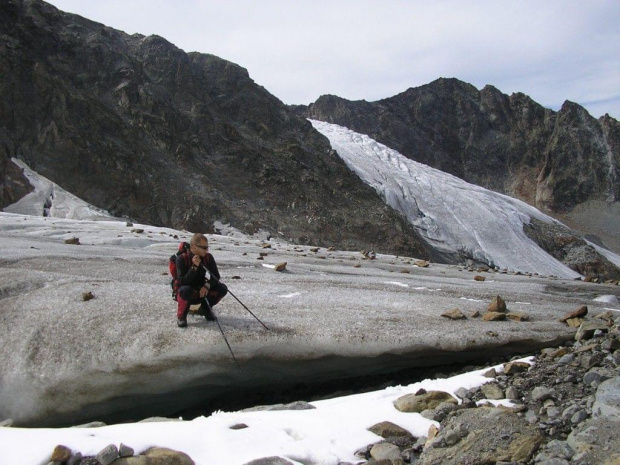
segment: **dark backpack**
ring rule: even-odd
[[[183,255],[188,267],[190,266],[189,254],[190,244],[186,242],[181,242],[178,247],[178,251],[170,257],[169,262],[169,271],[172,277],[170,282],[172,290],[172,298],[177,301],[177,296],[179,287],[179,283],[178,279],[177,272],[176,260],[179,255]]]

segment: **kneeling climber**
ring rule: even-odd
[[[198,313],[204,316],[209,321],[215,321],[216,318],[211,309],[226,295],[228,291],[226,286],[220,282],[220,275],[214,258],[208,251],[208,241],[205,235],[197,233],[191,237],[189,250],[177,256],[176,261],[178,283],[179,287],[177,297],[178,308],[177,313],[177,323],[179,327],[187,327],[187,315],[191,304],[201,304]],[[210,276],[206,278],[207,270]]]

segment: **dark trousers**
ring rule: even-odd
[[[177,300],[178,305],[177,312],[177,317],[180,319],[185,319],[189,310],[190,305],[195,304],[202,303],[203,299],[200,298],[199,291],[189,286],[181,286],[178,291]],[[206,300],[211,308],[217,304],[228,292],[226,285],[219,282],[213,285],[212,285],[206,296]]]

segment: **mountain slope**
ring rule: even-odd
[[[439,79],[427,85],[410,89],[396,96],[375,102],[350,101],[334,96],[323,96],[308,107],[295,107],[296,112],[310,118],[337,124],[367,135],[410,158],[446,172],[472,183],[519,198],[544,211],[574,222],[574,227],[583,227],[584,232],[598,234],[620,253],[620,217],[608,217],[607,211],[620,208],[620,123],[607,115],[596,121],[581,106],[567,101],[558,112],[546,109],[520,92],[509,97],[490,85],[478,90],[469,84],[453,79]],[[576,214],[582,205],[591,213],[588,217]],[[599,223],[597,231],[589,228],[593,223]]]
[[[16,158],[78,197],[117,216],[125,216],[145,223],[212,232],[215,220],[230,224],[250,234],[262,229],[299,243],[333,244],[343,248],[367,248],[428,258],[430,253],[407,222],[387,206],[333,154],[326,140],[304,119],[294,115],[284,104],[252,81],[244,68],[212,55],[186,53],[158,36],[129,35],[74,15],[66,14],[39,0],[7,0],[0,3],[0,159]],[[16,193],[9,162],[3,162],[0,174],[8,192],[4,206],[26,192]]]
[[[512,270],[574,278],[579,277],[579,273],[602,273],[607,276],[620,277],[620,270],[561,224],[526,203],[466,182],[456,177],[411,160],[366,136],[336,125],[313,120],[313,125],[330,140],[332,146],[352,170],[377,191],[388,205],[404,214],[427,242],[447,256],[455,256],[457,262],[467,258],[493,266]],[[615,261],[620,265],[620,257]]]

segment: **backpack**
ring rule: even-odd
[[[187,252],[190,248],[190,244],[186,242],[181,242],[178,247],[178,251],[172,255],[169,260],[169,271],[172,277],[170,283],[172,290],[172,297],[176,302],[179,286],[177,271],[176,260],[179,255],[184,255],[188,268],[190,265],[189,259],[189,255]]]

